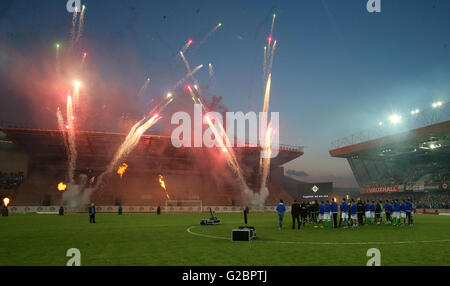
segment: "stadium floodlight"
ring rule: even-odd
[[[382,124],[384,123],[380,121],[378,124],[380,126],[384,125]]]
[[[411,115],[414,115],[420,113],[420,110],[418,109],[413,110],[411,111]]]
[[[394,114],[390,116],[389,119],[390,120],[392,124],[397,124],[401,121],[402,117],[402,116],[398,114]]]
[[[434,103],[433,102],[432,107],[435,108],[442,106],[442,102],[440,101]]]

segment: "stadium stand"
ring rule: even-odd
[[[347,159],[354,175],[361,189],[361,199],[377,200],[413,198],[417,208],[431,208],[448,209],[450,193],[448,186],[450,182],[450,121],[445,121],[401,133],[346,146],[328,151],[332,157],[338,157]]]
[[[163,175],[170,200],[202,200],[204,205],[237,206],[243,203],[242,193],[226,163],[226,159],[221,149],[201,148],[174,148],[170,141],[170,137],[155,135],[144,135],[135,149],[127,158],[126,162],[129,166],[122,179],[113,172],[105,177],[102,184],[93,192],[91,200],[98,205],[163,206],[168,198],[158,179],[159,174]],[[58,182],[67,182],[67,160],[63,137],[58,130],[15,128],[0,128],[8,140],[14,145],[14,149],[27,155],[27,178],[12,195],[11,205],[33,206],[44,205],[60,205],[63,200],[63,193],[57,191]],[[78,157],[75,179],[79,183],[81,175],[87,177],[86,189],[92,187],[111,160],[126,134],[101,132],[77,131],[77,140]],[[275,204],[280,199],[291,200],[290,195],[283,190],[282,178],[285,174],[282,165],[304,154],[301,148],[290,146],[280,146],[280,151],[277,157],[271,160],[270,195],[268,203]],[[259,178],[255,173],[259,170],[250,166],[258,166],[259,162],[260,146],[247,146],[235,149],[236,154],[250,187],[255,190],[259,189]]]

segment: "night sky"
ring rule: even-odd
[[[56,127],[55,111],[57,106],[64,106],[66,91],[75,77],[80,79],[85,96],[84,129],[107,130],[117,128],[118,117],[125,116],[131,120],[139,120],[164,93],[186,73],[184,66],[175,56],[190,37],[195,41],[186,53],[191,66],[206,65],[196,76],[209,96],[222,97],[221,103],[231,111],[261,111],[263,103],[263,47],[267,42],[273,13],[277,14],[274,35],[278,43],[272,71],[272,90],[270,111],[280,112],[280,143],[305,146],[305,155],[286,165],[286,169],[292,169],[301,181],[333,181],[339,187],[355,187],[356,183],[346,160],[331,158],[328,153],[331,141],[373,126],[393,112],[407,113],[413,108],[426,108],[435,100],[448,101],[450,88],[450,0],[382,0],[382,13],[367,13],[366,0],[226,1],[198,1],[182,0],[152,1],[98,0],[82,1],[87,7],[82,39],[69,52],[72,15],[66,11],[66,0],[1,0],[0,5],[0,120],[52,128]],[[88,56],[83,70],[71,71],[67,67],[57,76],[55,66],[55,42],[62,44],[60,57],[76,66],[85,50]],[[201,39],[219,22],[224,24],[202,44]],[[147,76],[152,80],[143,95],[136,96]],[[207,68],[208,62],[213,64],[216,81],[211,83]]]

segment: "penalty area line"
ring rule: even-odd
[[[385,244],[404,244],[427,243],[439,243],[450,242],[450,239],[446,239],[444,240],[436,240],[414,241],[393,241],[385,242],[387,241],[373,242],[308,242],[296,241],[298,242],[292,241],[274,241],[254,240],[255,243],[260,243],[258,242],[267,243],[293,244],[298,244],[321,245],[362,245]],[[227,240],[231,240],[230,238],[196,233],[190,230],[194,228],[199,226],[190,226],[187,230],[187,232],[193,235],[209,238]]]

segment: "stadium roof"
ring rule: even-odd
[[[440,155],[446,155],[449,159],[450,151],[450,121],[447,121],[412,130],[402,133],[376,139],[331,150],[329,152],[332,157],[351,158],[357,155],[359,159],[368,158],[381,157],[387,158],[398,157],[405,155],[417,154],[415,156],[428,155],[432,152],[439,152]]]
[[[63,161],[67,159],[64,140],[61,132],[57,130],[41,129],[13,128],[0,128],[6,134],[7,140],[13,141],[14,145],[34,159],[38,159],[41,163]],[[209,154],[208,152],[222,152],[219,148],[215,149],[207,148],[177,148],[173,147],[169,136],[149,135],[143,135],[139,143],[129,157],[136,158],[150,163],[156,161],[160,164],[164,164],[169,167],[179,163],[185,162],[194,156],[205,156]],[[97,168],[104,168],[106,163],[110,161],[118,148],[125,138],[126,134],[118,133],[87,131],[77,131],[76,135],[79,166],[93,169]],[[247,146],[240,148],[234,148],[237,157],[242,163],[250,165],[259,164],[260,147]],[[277,157],[273,159],[271,163],[275,166],[282,165],[304,154],[302,148],[290,146],[280,146],[280,151]]]

